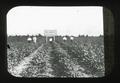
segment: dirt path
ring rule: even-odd
[[[28,65],[32,59],[33,58],[34,58],[38,51],[39,49],[40,51],[43,47],[43,43],[39,48],[32,53],[27,57],[24,58],[20,63],[21,64],[19,64],[12,69],[11,69],[10,73],[15,76],[21,77],[20,74],[24,69],[28,67]]]
[[[20,76],[27,77],[54,77],[54,75],[52,75],[52,71],[53,71],[51,68],[50,59],[52,58],[50,57],[51,47],[48,45],[50,44],[45,44],[41,46],[34,52],[33,56],[35,57],[31,57],[33,58],[29,59],[29,63],[26,64],[26,68],[22,69],[24,68],[21,69],[22,72],[19,73]]]

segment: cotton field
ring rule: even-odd
[[[42,78],[45,77],[56,77],[66,78],[68,77],[77,78],[86,77],[84,78],[95,77],[100,77],[104,76],[105,71],[104,56],[104,46],[103,37],[60,37],[57,36],[55,41],[52,41],[52,38],[50,41],[46,42],[45,41],[45,37],[37,37],[31,42],[27,42],[27,37],[23,36],[19,37],[10,36],[12,37],[8,37],[8,41],[6,42],[10,45],[10,49],[7,49],[7,54],[8,72],[12,75],[18,77],[29,77],[27,78],[36,77]]]

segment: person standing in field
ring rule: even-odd
[[[70,40],[74,40],[74,37],[72,36],[71,35]]]
[[[63,41],[66,41],[67,39],[67,37],[63,37]]]
[[[27,40],[28,42],[29,44],[32,40],[31,36],[30,38],[29,36]]]
[[[33,38],[33,42],[36,43],[37,41],[37,37],[35,35]]]
[[[48,40],[51,42],[54,40],[51,38]]]

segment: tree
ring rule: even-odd
[[[78,37],[86,37],[83,35],[78,35]]]
[[[103,37],[104,36],[100,34],[99,37]]]
[[[88,35],[85,36],[88,37]]]
[[[37,35],[40,37],[42,37],[42,35],[40,34]]]

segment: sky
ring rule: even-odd
[[[103,35],[103,7],[97,6],[71,6],[67,7],[63,6],[27,6],[19,6],[12,8],[7,14],[7,34],[10,35],[27,35],[27,34],[31,35],[44,34],[44,30],[57,30],[57,34],[60,35],[69,35],[78,36],[79,34],[82,35],[96,36]]]

